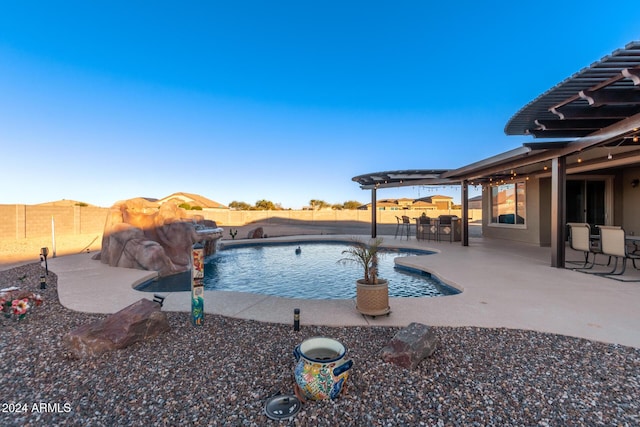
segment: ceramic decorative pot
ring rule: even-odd
[[[334,399],[341,393],[349,374],[349,370],[353,364],[352,360],[345,360],[346,348],[339,342],[333,339],[324,337],[314,337],[304,341],[294,349],[293,353],[297,363],[294,370],[295,379],[300,392],[304,398],[311,400]]]

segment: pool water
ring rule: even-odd
[[[344,264],[337,261],[346,256],[341,253],[348,247],[348,243],[324,242],[301,243],[245,245],[223,248],[206,260],[204,284],[206,290],[234,291],[303,299],[350,299],[355,297],[355,281],[362,277],[362,268],[356,264]],[[456,294],[457,290],[442,283],[436,278],[427,273],[418,270],[394,266],[394,258],[404,256],[423,255],[432,253],[427,251],[403,250],[382,250],[379,257],[379,277],[388,280],[390,297],[431,297]],[[180,275],[145,283],[137,287],[138,290],[153,292],[182,291],[190,290],[190,272]],[[295,253],[298,247],[302,248],[300,253]]]

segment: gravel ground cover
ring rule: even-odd
[[[98,426],[157,425],[269,426],[274,425],[319,426],[640,426],[640,349],[523,330],[436,327],[439,345],[433,356],[411,371],[381,361],[380,351],[399,329],[387,327],[329,327],[304,325],[295,333],[291,325],[271,324],[207,315],[204,327],[191,327],[188,313],[166,313],[173,330],[155,339],[91,359],[72,360],[61,342],[64,334],[81,325],[106,316],[67,310],[57,302],[56,275],[49,272],[47,290],[38,289],[43,268],[37,262],[0,272],[0,288],[15,286],[40,293],[46,302],[21,322],[0,318],[0,426],[85,425]],[[270,420],[264,413],[264,404],[271,395],[293,393],[293,347],[310,336],[327,336],[342,341],[354,363],[345,393],[334,401],[306,402],[297,416],[285,421]]]

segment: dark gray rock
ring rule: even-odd
[[[382,349],[382,357],[385,362],[393,363],[404,368],[411,369],[415,368],[423,359],[432,355],[437,346],[437,340],[433,329],[429,326],[419,323],[413,322],[405,328],[399,331],[386,346]]]

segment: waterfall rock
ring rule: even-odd
[[[191,269],[191,251],[194,243],[202,241],[205,245],[205,256],[210,255],[215,249],[215,240],[222,238],[222,229],[218,228],[214,221],[206,220],[200,215],[189,215],[187,211],[170,202],[161,205],[142,199],[132,199],[116,203],[110,210],[105,225],[100,256],[101,262],[113,266],[157,271],[160,277],[180,273]]]

